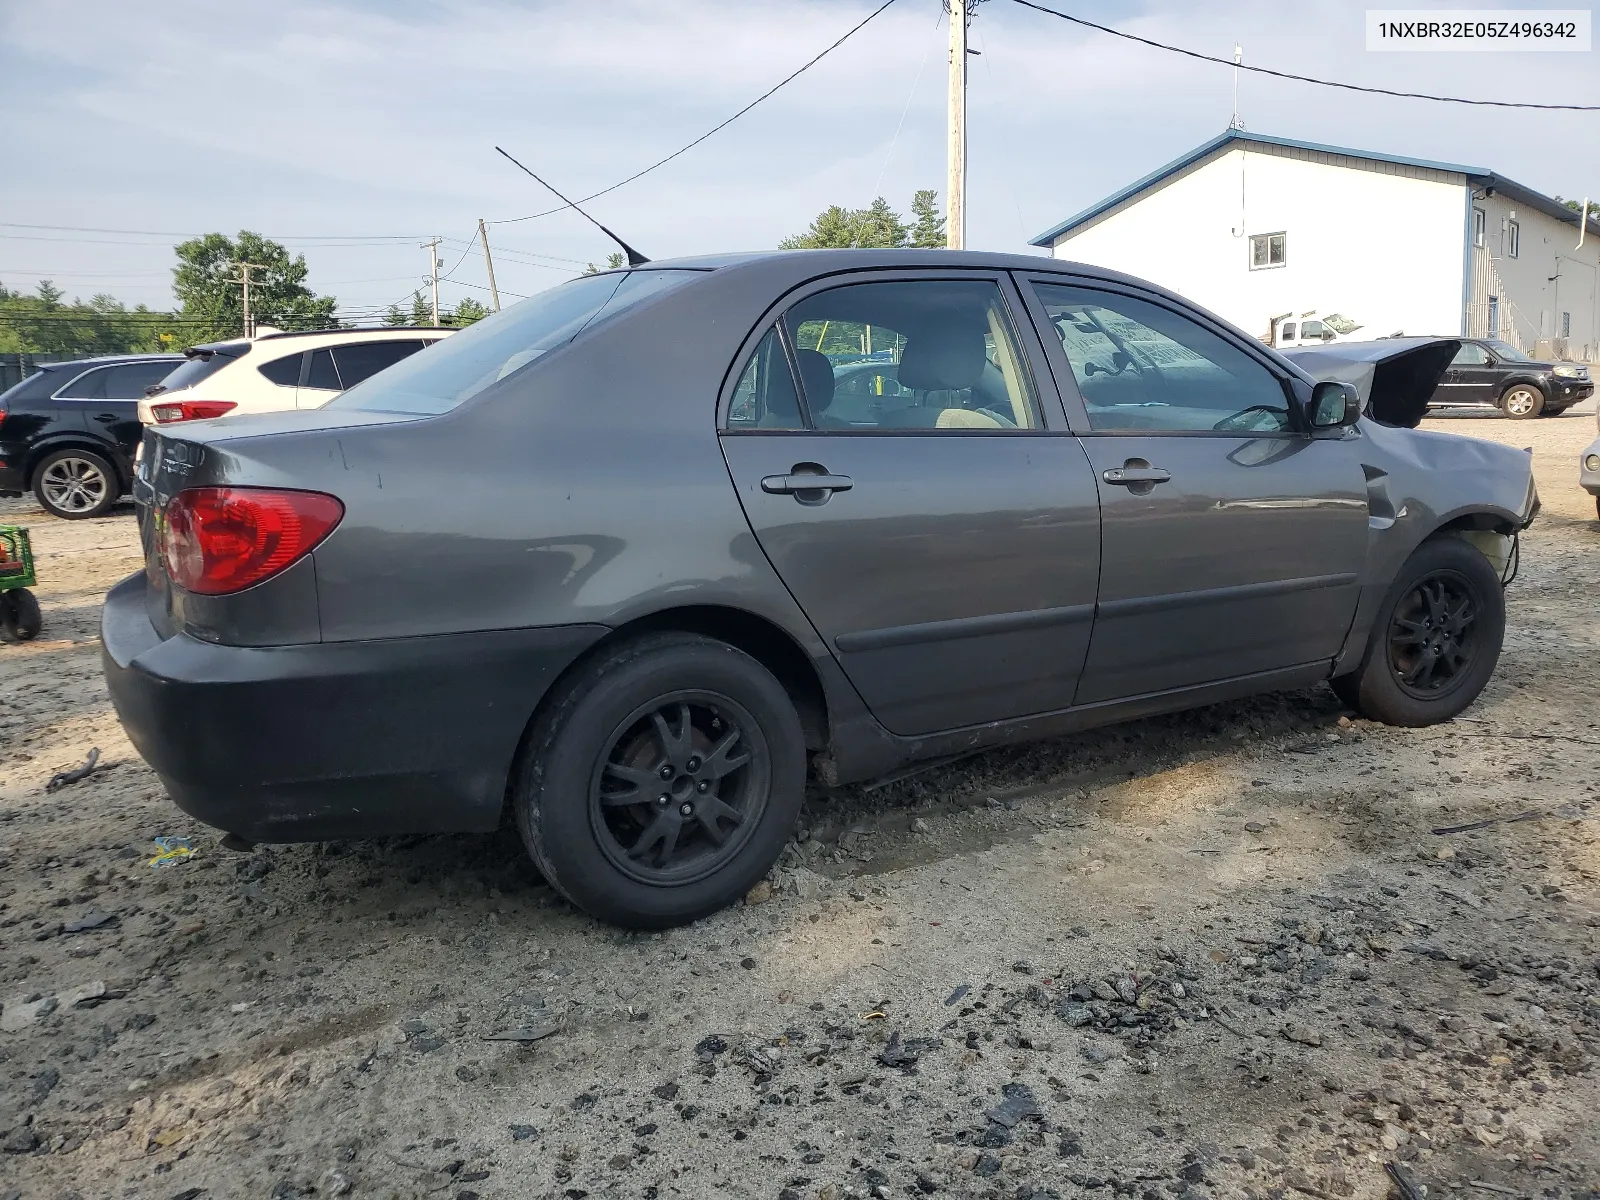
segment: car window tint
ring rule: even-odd
[[[84,372],[57,393],[61,398],[77,399],[105,399],[109,368],[102,368]]]
[[[332,402],[336,407],[424,414],[444,413],[630,308],[705,276],[701,271],[674,269],[636,269],[584,276],[552,288],[475,323],[437,345],[354,387]]]
[[[1463,343],[1452,361],[1452,366],[1467,366],[1486,365],[1489,360],[1489,355],[1484,348],[1474,343]]]
[[[420,340],[401,340],[360,343],[334,347],[332,351],[340,379],[346,388],[350,388],[419,351],[424,346]]]
[[[341,385],[331,352],[327,349],[319,349],[310,352],[310,363],[304,387],[337,391],[341,390]]]
[[[785,316],[796,352],[801,388],[815,428],[823,430],[1013,430],[1039,427],[1020,348],[997,283],[978,280],[919,280],[856,284],[820,292],[797,303]]]
[[[727,424],[729,429],[804,429],[792,372],[777,330],[772,329],[762,338],[742,372],[730,403]]]
[[[1063,285],[1036,284],[1036,292],[1068,358],[1093,430],[1282,432],[1293,429],[1286,394],[1278,379],[1253,357],[1193,321],[1161,306],[1130,296]]]
[[[1324,323],[1317,320],[1308,320],[1303,323],[1301,334],[1301,339],[1323,338],[1328,331]]]
[[[106,374],[105,394],[108,399],[137,400],[144,395],[147,388],[162,381],[177,364],[173,361],[154,360],[124,364],[110,369]]]
[[[276,386],[293,387],[298,385],[304,353],[295,353],[260,365],[258,371]]]

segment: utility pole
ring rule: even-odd
[[[947,247],[956,250],[963,249],[965,240],[966,108],[966,92],[968,0],[946,0],[949,16],[949,73],[947,171]]]
[[[436,237],[428,242],[422,244],[422,248],[427,249],[430,254],[430,272],[432,324],[437,328],[440,324],[438,291],[439,273],[439,261],[437,249],[442,239]]]
[[[265,265],[237,262],[233,264],[241,272],[236,282],[240,282],[242,289],[242,313],[243,337],[248,338],[253,336],[254,329],[250,304],[250,270],[266,270]]]
[[[478,224],[486,265],[488,280],[494,312],[500,311],[500,302],[487,235],[486,222],[480,217]]]

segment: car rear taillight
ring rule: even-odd
[[[169,501],[160,521],[160,551],[168,576],[180,587],[206,596],[234,593],[261,582],[289,567],[324,539],[342,519],[344,507],[336,497],[322,493],[282,489],[205,487],[185,490]]]
[[[159,424],[219,417],[236,408],[235,402],[219,401],[192,400],[151,404],[151,413]]]

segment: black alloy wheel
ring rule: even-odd
[[[1367,717],[1397,726],[1418,727],[1448,721],[1472,704],[1490,680],[1497,664],[1505,630],[1505,599],[1500,575],[1481,550],[1461,537],[1437,535],[1424,541],[1400,568],[1376,616],[1359,667],[1330,681],[1334,691],[1345,703]]]
[[[660,630],[606,645],[577,666],[552,689],[530,727],[510,782],[511,809],[530,855],[547,881],[567,899],[597,918],[631,928],[659,929],[699,919],[741,899],[769,870],[782,852],[800,811],[806,776],[806,740],[793,699],[763,663],[732,645],[695,633]]]
[[[651,701],[628,716],[613,733],[592,778],[589,793],[590,817],[603,852],[618,869],[641,883],[663,885],[690,883],[717,871],[737,856],[759,822],[769,790],[770,768],[766,742],[754,718],[731,698],[706,691],[680,691]]]
[[[1402,691],[1419,700],[1433,700],[1449,692],[1470,675],[1477,648],[1478,609],[1473,584],[1457,571],[1441,569],[1415,581],[1394,609],[1388,633],[1388,662]]]

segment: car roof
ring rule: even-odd
[[[350,342],[375,341],[414,338],[419,334],[444,336],[460,331],[452,327],[378,326],[278,332],[262,335],[253,339],[233,338],[190,346],[185,353],[192,351],[223,353],[225,357],[238,357],[259,344],[265,349],[292,349],[295,343],[308,344],[313,348]]]
[[[621,269],[614,273],[637,270],[693,270],[711,272],[790,268],[795,281],[827,274],[874,269],[953,269],[1033,272],[1072,275],[1098,281],[1132,286],[1197,307],[1172,291],[1145,279],[1104,267],[1038,254],[915,248],[874,248],[866,249],[819,249],[736,252],[666,259]]]
[[[712,270],[783,260],[818,263],[830,271],[867,268],[900,267],[955,267],[1014,270],[1071,270],[1075,273],[1127,278],[1106,269],[1053,258],[1049,255],[939,249],[903,248],[869,248],[865,249],[812,249],[736,252],[700,255],[653,261],[627,270],[675,269]]]
[[[88,358],[34,363],[39,371],[49,371],[70,368],[86,368],[96,366],[148,361],[181,361],[184,355],[172,353],[140,353],[96,356]]]

